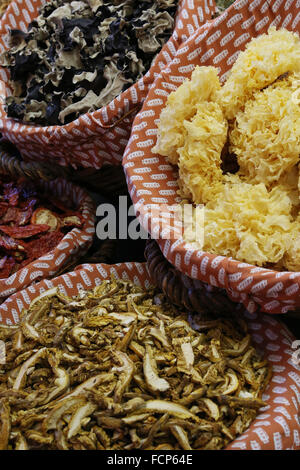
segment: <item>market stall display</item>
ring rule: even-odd
[[[58,178],[63,178],[89,191],[101,192],[102,196],[114,197],[127,193],[127,187],[123,169],[121,166],[105,165],[99,170],[95,170],[92,168],[83,168],[74,170],[72,167],[63,167],[52,162],[31,160],[26,162],[23,157],[18,151],[16,147],[9,142],[2,140],[0,143],[0,173],[9,174],[14,178],[25,177],[31,180],[37,180],[52,181]]]
[[[25,0],[10,4],[0,24],[0,50],[4,62],[11,68],[12,78],[17,79],[21,102],[17,103],[11,95],[19,93],[11,90],[9,69],[1,68],[0,93],[3,99],[0,109],[0,130],[4,136],[13,142],[27,159],[53,160],[64,166],[100,168],[104,162],[111,164],[119,163],[130,134],[133,117],[139,109],[156,76],[156,68],[163,69],[174,56],[179,46],[195,28],[209,20],[215,11],[215,4],[211,1],[198,0],[193,2],[183,0],[179,2],[176,18],[175,13],[176,2],[152,1],[142,2],[127,0],[120,5],[116,2],[94,2],[92,10],[89,2],[68,2],[64,7],[55,2],[44,5],[47,22],[43,19],[36,21],[42,1],[36,2],[29,8]],[[16,34],[15,58],[6,53],[10,48],[6,38],[8,28],[22,30]],[[7,97],[9,114],[23,119],[26,113],[25,121],[31,120],[42,123],[43,127],[31,124],[23,124],[7,116],[4,103]],[[47,40],[50,30],[57,32],[57,49],[48,49]],[[27,60],[27,85],[20,86],[17,68],[23,71]],[[34,64],[39,76],[31,77],[28,72]],[[136,43],[130,21],[134,21],[137,39]],[[26,35],[27,27],[33,21],[34,28]],[[153,34],[148,34],[148,27],[156,31],[156,41]],[[98,101],[96,112],[89,101]],[[174,30],[169,40],[163,45],[173,26]],[[119,34],[120,38],[114,43],[113,34]],[[101,43],[106,52],[96,48]],[[151,64],[154,56],[163,44],[162,48]],[[44,96],[39,91],[40,87],[44,87]],[[142,18],[135,21],[135,13]],[[40,28],[43,39],[38,39]],[[88,28],[89,22],[95,26]],[[41,84],[41,78],[47,82]],[[74,20],[69,19],[72,13]],[[114,79],[114,71],[118,74]]]
[[[70,0],[13,0],[0,21],[0,130],[4,136],[0,143],[0,450],[149,450],[162,451],[239,449],[262,450],[300,449],[299,407],[300,387],[298,341],[278,318],[263,313],[297,314],[299,299],[299,174],[300,6],[297,0],[271,2],[239,0],[224,12],[230,0],[208,0]],[[120,193],[129,200],[126,183],[140,218],[155,240],[148,240],[143,258],[140,241],[131,250],[118,240],[99,241],[95,236],[96,205],[109,202],[115,207]],[[183,239],[167,238],[172,228],[168,212],[175,203],[177,215],[183,203],[205,204],[207,237],[202,245],[186,231]],[[120,162],[127,144],[122,166],[111,164]],[[146,263],[118,261],[122,261],[146,259]]]
[[[287,31],[299,32],[299,5],[292,1],[287,7],[277,2],[271,5],[238,1],[210,24],[208,28],[201,28],[185,42],[178,52],[176,59],[169,66],[167,75],[163,70],[157,79],[134,123],[132,135],[126,150],[123,164],[127,177],[130,193],[142,220],[147,220],[149,204],[164,204],[163,208],[181,202],[183,193],[197,202],[206,202],[214,195],[218,196],[211,204],[211,212],[218,209],[218,215],[212,216],[211,233],[218,223],[224,222],[224,230],[215,237],[216,249],[196,248],[195,244],[178,239],[161,237],[158,241],[161,250],[166,258],[180,271],[192,278],[226,290],[232,300],[243,303],[251,312],[259,308],[271,313],[284,313],[299,306],[297,272],[272,271],[269,264],[261,266],[267,260],[241,257],[239,262],[232,252],[218,250],[219,245],[230,243],[238,225],[243,219],[239,215],[242,210],[246,213],[250,193],[253,200],[266,201],[252,206],[244,220],[249,225],[253,217],[253,229],[261,230],[259,215],[270,224],[268,243],[264,241],[262,250],[278,249],[272,260],[278,262],[287,250],[281,241],[272,245],[273,237],[286,230],[286,240],[290,243],[288,231],[293,226],[292,201],[295,189],[298,197],[298,190],[293,181],[283,181],[286,176],[283,168],[281,186],[270,191],[262,183],[254,187],[237,175],[239,167],[229,158],[233,175],[224,175],[220,156],[226,147],[228,127],[237,142],[237,134],[245,135],[245,131],[234,128],[231,112],[235,105],[241,123],[244,103],[243,96],[249,96],[255,91],[270,100],[273,95],[285,94],[292,101],[289,109],[291,121],[289,144],[297,154],[298,137],[297,78],[299,47],[299,36]],[[253,38],[257,38],[255,44],[259,45],[260,36],[269,45],[251,53],[250,45],[244,54],[239,54]],[[148,217],[147,227],[150,231],[159,226],[166,232],[171,223],[161,212],[161,224],[152,224]],[[155,136],[159,133],[159,122],[164,123],[167,102],[170,112],[166,121],[165,134],[160,134],[158,141]],[[291,153],[286,169],[297,173],[296,162]],[[252,239],[244,243],[245,253],[256,250]],[[279,51],[276,35],[280,36],[280,44],[287,44],[286,55]],[[175,165],[179,161],[181,198],[178,194],[178,176]],[[169,145],[167,152],[169,161],[157,152],[164,153],[163,145]],[[278,119],[266,118],[270,125],[278,126]],[[272,32],[265,36],[270,26],[277,29],[272,40]],[[229,114],[224,118],[222,107],[228,104]],[[235,203],[235,208],[231,214],[226,216],[227,211]],[[230,190],[225,188],[224,181],[229,180]],[[247,81],[247,73],[250,69],[252,79]],[[296,250],[298,246],[294,242],[290,249]],[[201,156],[200,162],[196,157],[198,149]],[[268,89],[258,91],[268,85],[273,85]],[[292,71],[288,76],[281,76],[286,72]],[[273,71],[272,60],[277,64]],[[228,73],[233,65],[232,76]],[[253,117],[258,114],[253,108]],[[291,270],[291,262],[286,267]],[[219,95],[220,105],[216,102]],[[156,238],[160,235],[153,231]],[[193,73],[194,80],[189,81]]]
[[[298,405],[296,396],[298,392],[297,367],[290,359],[293,337],[282,324],[266,315],[234,315],[210,322],[204,321],[202,316],[189,317],[180,309],[172,307],[157,290],[151,288],[151,280],[144,264],[127,263],[113,266],[101,265],[87,265],[82,269],[54,279],[43,281],[13,296],[0,306],[2,320],[1,337],[7,340],[9,362],[6,369],[16,360],[16,374],[8,374],[10,378],[0,386],[2,416],[10,420],[9,403],[11,399],[12,423],[22,423],[16,433],[12,432],[10,444],[14,446],[52,446],[85,448],[157,446],[163,444],[170,448],[186,448],[195,442],[193,436],[198,435],[198,446],[219,447],[232,440],[220,416],[226,416],[227,402],[231,403],[233,414],[248,402],[248,412],[244,409],[245,422],[249,424],[260,407],[258,416],[240,437],[227,445],[227,449],[262,449],[297,448],[298,424],[295,419]],[[221,357],[210,362],[216,354],[228,354],[230,380],[225,377],[216,382],[218,375],[216,367]],[[270,381],[262,397],[260,385],[255,391],[250,386],[256,381],[266,384],[270,378],[266,361],[270,362],[275,380]],[[41,405],[38,412],[25,411],[29,391],[31,398]],[[238,418],[230,432],[242,430],[244,426]],[[264,358],[255,362],[256,353],[250,344],[250,335],[252,343]],[[187,378],[177,390],[176,385],[181,374]],[[185,394],[192,378],[194,394]],[[24,351],[26,345],[35,344],[35,350]],[[14,344],[8,339],[12,331],[16,334]],[[221,389],[224,393],[220,403],[216,397]],[[241,388],[236,388],[235,376],[240,380]],[[160,433],[167,441],[156,442]],[[251,366],[262,373],[252,375]],[[200,394],[195,405],[192,401],[196,393]],[[282,433],[282,426],[288,426],[289,432]],[[239,348],[234,348],[233,343],[238,339]],[[6,393],[7,384],[14,392]],[[20,358],[15,345],[20,344]],[[244,387],[249,392],[238,395]],[[167,387],[168,381],[174,384],[174,388]],[[226,434],[220,439],[220,428]],[[79,393],[85,388],[84,399]],[[55,384],[54,379],[59,376],[61,380]],[[28,429],[30,418],[34,424]],[[94,329],[104,334],[103,339]],[[47,316],[50,305],[52,314]],[[152,391],[157,385],[161,390]],[[97,371],[94,361],[97,355]],[[278,386],[284,380],[284,388]],[[173,366],[171,356],[176,358]],[[237,366],[241,358],[243,365]],[[81,362],[88,355],[89,359]]]

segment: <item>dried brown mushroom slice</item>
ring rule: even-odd
[[[15,431],[11,433],[10,438],[14,443],[14,450],[20,450],[24,451],[25,450],[29,450],[29,446],[25,438],[22,433],[18,431]]]
[[[141,413],[147,412],[150,413],[160,413],[169,414],[176,417],[184,419],[191,419],[197,422],[200,419],[196,415],[183,406],[179,404],[164,400],[152,400],[145,403],[138,411]]]
[[[11,326],[1,325],[0,323],[0,340],[6,340],[6,339],[11,337],[13,333],[18,331],[20,327],[16,326]]]
[[[244,398],[225,395],[220,395],[222,396],[217,397],[219,403],[222,404],[227,404],[233,407],[241,407],[259,409],[263,407],[267,406],[267,403],[262,400],[258,398]]]
[[[250,346],[251,342],[251,338],[249,334],[244,337],[240,343],[236,342],[232,343],[234,344],[234,348],[230,349],[228,348],[224,348],[222,352],[225,356],[229,356],[236,357],[241,355],[245,353]]]
[[[19,390],[23,388],[26,382],[28,370],[32,367],[40,360],[46,357],[47,352],[47,348],[42,348],[34,353],[28,360],[23,363],[16,378],[13,386],[13,390]]]
[[[71,419],[68,425],[68,431],[67,438],[68,440],[80,432],[81,428],[82,421],[86,418],[93,414],[94,411],[96,411],[97,407],[95,404],[91,403],[87,403],[83,404],[76,409],[72,415]]]
[[[97,387],[101,384],[109,382],[113,380],[114,380],[115,374],[113,373],[100,373],[100,374],[93,376],[82,383],[73,389],[73,391],[69,393],[62,398],[63,399],[67,397],[69,398],[74,397],[81,395],[83,395],[88,391],[93,389]]]
[[[183,398],[179,399],[179,403],[184,406],[187,406],[194,402],[196,402],[205,395],[207,391],[207,387],[205,386],[203,386],[192,391],[188,396],[184,396]]]
[[[215,421],[218,421],[220,417],[220,411],[218,405],[208,398],[201,398],[200,401],[199,405],[204,406],[204,409],[205,411],[208,415],[211,418]]]
[[[53,444],[54,440],[54,436],[52,435],[44,435],[43,433],[36,430],[26,430],[25,433],[26,440],[27,442],[35,447],[51,446]]]
[[[149,431],[149,433],[147,437],[144,441],[140,443],[140,447],[143,449],[147,449],[152,443],[153,439],[154,441],[155,436],[167,422],[169,418],[169,414],[167,413],[161,416],[152,426]]]

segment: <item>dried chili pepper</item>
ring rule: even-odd
[[[6,256],[0,259],[0,270],[3,269],[4,266],[6,262],[8,257]]]
[[[11,222],[15,222],[20,212],[18,208],[14,207],[8,207],[7,209],[1,218],[0,221],[1,224],[6,224]]]
[[[5,216],[3,215],[7,212],[9,205],[9,204],[5,202],[0,202],[0,217]]]
[[[25,224],[29,223],[33,213],[33,208],[31,207],[23,211],[19,211],[15,221],[17,226],[25,226]]]
[[[4,232],[7,235],[15,239],[24,239],[29,238],[36,235],[47,232],[50,228],[49,225],[43,224],[35,224],[33,225],[29,225],[22,227],[16,227],[10,226],[0,225],[0,231]]]
[[[35,210],[31,218],[31,224],[46,224],[50,227],[50,231],[54,231],[59,229],[60,225],[60,221],[58,217],[51,211],[43,207]]]

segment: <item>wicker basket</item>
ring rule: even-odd
[[[13,178],[24,176],[29,179],[36,180],[51,181],[57,178],[62,178],[84,187],[85,189],[97,192],[104,196],[112,197],[116,197],[123,194],[127,194],[127,187],[123,169],[121,165],[115,166],[105,165],[99,171],[92,168],[74,169],[67,167],[63,167],[56,164],[37,161],[31,161],[25,162],[16,148],[9,141],[2,141],[0,144],[0,173],[9,175]]]

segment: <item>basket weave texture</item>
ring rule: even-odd
[[[120,195],[127,194],[127,187],[124,172],[121,165],[114,166],[105,164],[101,169],[96,170],[92,168],[77,169],[76,170],[71,167],[63,167],[52,162],[40,161],[24,161],[16,149],[10,142],[2,140],[0,143],[0,174],[5,174],[9,175],[13,178],[23,177],[35,181],[52,181],[58,178],[63,178],[73,183],[78,184],[86,188],[87,190],[102,194],[103,196],[116,197]]]

